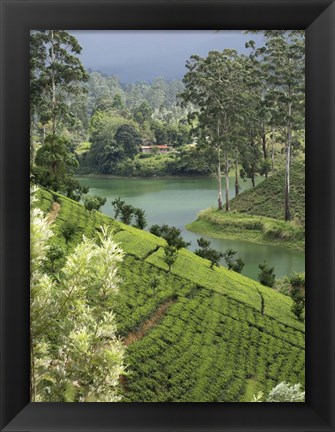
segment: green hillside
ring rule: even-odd
[[[188,230],[211,237],[229,239],[239,239],[257,243],[277,245],[301,251],[305,250],[305,164],[300,161],[292,164],[291,171],[290,199],[291,221],[284,221],[284,169],[260,183],[256,186],[243,192],[231,200],[231,212],[226,212],[211,208],[203,210],[197,215],[197,219],[186,226]]]
[[[129,365],[128,376],[120,380],[125,401],[152,402],[211,401],[249,401],[256,391],[267,392],[281,381],[304,384],[304,325],[297,320],[291,311],[291,299],[250,279],[221,267],[211,270],[207,261],[184,249],[180,251],[170,273],[162,258],[165,241],[147,232],[125,225],[98,212],[87,212],[82,205],[60,195],[40,189],[38,206],[54,220],[53,229],[56,234],[51,240],[69,253],[81,239],[83,234],[93,238],[101,225],[110,225],[114,231],[114,238],[124,250],[126,255],[120,267],[122,282],[117,300],[111,307],[116,313],[119,334],[127,346],[125,363]],[[260,313],[262,301],[265,305],[264,314]]]
[[[279,219],[284,220],[284,178],[285,180],[284,170],[282,170],[260,183],[256,187],[243,192],[237,197],[231,200],[231,209],[239,212]],[[298,161],[292,164],[290,175],[290,208],[292,219],[304,225],[305,223],[305,163]]]

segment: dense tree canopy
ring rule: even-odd
[[[59,191],[75,199],[79,199],[84,189],[72,178],[73,170],[79,165],[74,152],[74,146],[66,136],[66,127],[75,127],[79,120],[70,109],[69,98],[83,93],[83,83],[87,80],[88,76],[78,57],[82,49],[76,39],[66,31],[45,30],[31,33],[30,78],[31,84],[31,127],[30,140],[32,169],[35,175],[37,182],[54,190]],[[36,142],[39,134],[38,124],[42,127],[43,133],[37,147]]]
[[[225,208],[229,211],[229,172],[231,165],[231,155],[235,153],[235,148],[240,139],[240,125],[243,121],[243,116],[246,100],[244,58],[234,50],[227,49],[222,52],[211,51],[205,59],[198,56],[192,56],[185,66],[189,69],[184,78],[185,90],[182,94],[184,101],[193,103],[198,110],[191,116],[197,120],[197,126],[195,131],[200,139],[200,144],[205,147],[210,161],[215,163],[215,173],[218,183],[218,208],[222,209],[223,204],[221,180],[222,172],[222,164],[226,182]]]

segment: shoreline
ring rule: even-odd
[[[108,179],[135,179],[133,180],[143,179],[153,180],[166,179],[215,179],[215,176],[205,175],[191,175],[193,176],[187,175],[175,175],[153,176],[120,176],[108,174],[97,174],[91,173],[89,174],[75,174],[75,177],[95,178]]]
[[[305,253],[305,243],[304,239],[298,238],[302,236],[301,229],[286,225],[286,222],[255,215],[250,215],[233,213],[229,214],[222,213],[219,215],[221,224],[210,219],[211,212],[214,216],[217,212],[216,210],[207,209],[199,213],[198,219],[184,226],[186,229],[197,234],[219,239],[236,240],[246,241],[256,244],[270,245],[278,248],[294,250],[298,252]],[[275,238],[276,235],[287,235],[285,232],[282,234],[280,229],[293,229],[292,236],[287,238]]]

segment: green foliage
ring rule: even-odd
[[[229,171],[231,164],[231,158],[235,158],[238,149],[243,136],[241,125],[248,119],[248,97],[247,88],[248,74],[246,58],[238,54],[236,50],[230,49],[225,49],[221,52],[217,51],[210,51],[207,57],[203,58],[198,55],[192,55],[186,64],[188,71],[185,75],[183,81],[185,85],[185,89],[181,95],[183,102],[192,104],[196,107],[189,117],[190,122],[196,121],[198,126],[194,128],[194,134],[198,136],[199,145],[205,149],[206,161],[211,171],[216,176],[218,184],[218,210],[223,209],[222,184],[221,178],[223,171],[227,185],[229,180]],[[225,197],[225,207],[227,211],[231,208],[228,188],[226,186]]]
[[[290,248],[300,250],[304,250],[304,227],[293,222],[287,222],[280,220],[272,219],[268,217],[251,215],[234,211],[230,212],[224,212],[211,209],[202,210],[198,215],[198,220],[187,225],[187,229],[203,235],[220,238],[227,238],[247,240],[257,243],[268,243],[281,245]]]
[[[274,267],[270,267],[264,262],[263,264],[259,264],[258,268],[259,267],[261,271],[258,275],[258,279],[262,285],[268,286],[269,287],[273,287],[275,282],[275,280]]]
[[[305,392],[301,390],[301,384],[299,383],[294,385],[285,383],[286,382],[281,382],[275,387],[271,390],[265,402],[305,402]]]
[[[252,48],[253,52],[250,57],[253,65],[258,65],[254,70],[255,72],[260,71],[259,75],[263,75],[263,87],[265,91],[265,107],[270,106],[270,118],[266,120],[268,124],[281,130],[283,135],[283,140],[285,144],[285,174],[284,178],[285,186],[282,191],[284,198],[284,206],[282,209],[284,215],[285,221],[291,220],[292,215],[290,209],[291,198],[290,197],[290,173],[292,152],[295,133],[303,127],[304,120],[305,78],[305,35],[303,31],[285,31],[278,30],[274,31],[264,31],[263,34],[265,45],[255,50],[255,44],[252,40],[247,46]],[[255,77],[258,73],[254,73]]]
[[[86,210],[90,211],[94,210],[99,211],[102,206],[106,203],[106,197],[104,197],[93,195],[86,195],[84,196],[83,197],[83,202],[86,209]]]
[[[295,273],[295,274],[289,277],[289,281],[293,288],[300,288],[305,289],[305,273]]]
[[[257,173],[261,171],[260,167],[261,161],[261,151],[259,147],[255,141],[254,142],[254,137],[251,137],[246,145],[242,148],[241,155],[241,159],[242,167],[240,171],[240,176],[243,180],[247,179],[251,179],[253,186],[255,186],[255,177]]]
[[[222,253],[217,251],[212,248],[210,248],[210,242],[203,238],[201,238],[197,240],[198,246],[201,248],[194,251],[195,254],[203,258],[208,259],[211,263],[211,268],[215,266],[219,266],[219,263],[220,259],[225,255]]]
[[[170,273],[172,265],[174,264],[177,258],[177,249],[173,246],[169,244],[168,245],[164,247],[164,262],[168,265],[169,271]]]
[[[44,264],[44,268],[51,273],[55,273],[59,271],[61,266],[64,264],[65,254],[65,248],[60,245],[56,244],[51,244],[48,250],[46,255],[46,259]]]
[[[116,111],[110,110],[105,111],[98,111],[92,116],[90,124],[90,135],[91,147],[85,158],[85,164],[97,171],[103,173],[116,173],[118,163],[126,157],[125,150],[121,141],[117,142],[114,137],[119,127],[126,125],[130,125],[131,121],[126,118]]]
[[[134,210],[135,222],[136,220],[134,227],[141,229],[144,229],[147,225],[147,223],[144,210],[139,208],[135,208]]]
[[[205,249],[209,248],[211,243],[207,240],[202,237],[199,239],[197,239],[198,246],[203,249]]]
[[[118,218],[120,216],[121,221],[126,224],[130,225],[133,217],[135,217],[135,223],[134,227],[141,229],[144,229],[147,223],[145,216],[145,211],[142,209],[133,207],[132,205],[126,204],[120,197],[112,201],[112,204],[114,208],[115,214],[115,218]]]
[[[66,242],[67,244],[76,231],[77,228],[75,223],[71,221],[68,221],[62,226],[61,231],[63,236]]]
[[[284,382],[281,382],[271,390],[269,394],[265,400],[265,402],[305,402],[305,392],[301,390],[301,383],[295,384],[288,384]],[[264,396],[263,392],[258,392],[255,396],[254,394],[251,402],[263,402],[263,398]]]
[[[122,148],[125,155],[130,158],[133,159],[135,155],[139,152],[139,147],[142,141],[142,139],[140,135],[133,126],[128,124],[125,124],[120,126],[117,130],[115,134],[115,138],[116,144]]]
[[[43,270],[50,251],[50,240],[53,235],[47,219],[38,208],[33,207],[31,213],[31,325],[30,329],[31,339],[31,397],[33,402],[98,401],[108,402],[121,400],[118,385],[119,376],[126,370],[123,363],[124,349],[121,341],[117,338],[115,316],[111,309],[106,306],[115,295],[120,281],[117,275],[118,264],[122,261],[123,253],[110,237],[107,230],[103,228],[100,237],[100,246],[96,245],[94,241],[84,238],[67,257],[59,277],[53,279]]]
[[[37,150],[35,160],[35,165],[32,172],[37,183],[52,190],[62,193],[71,198],[77,200],[79,200],[84,189],[72,176],[74,170],[78,165],[78,161],[71,146],[71,144],[67,139],[53,135],[48,135],[45,140],[44,145]]]
[[[155,296],[156,298],[157,288],[159,287],[160,283],[161,282],[159,277],[155,275],[151,278],[150,283],[150,285],[153,291],[154,298]]]
[[[115,94],[111,107],[120,112],[121,111],[125,109],[125,106],[122,98],[120,94],[119,93]]]
[[[284,218],[284,170],[281,170],[253,188],[243,192],[231,200],[231,209],[243,213],[268,217],[283,220]],[[294,225],[304,226],[305,222],[305,164],[297,161],[292,163],[291,171],[290,196],[290,208]],[[272,232],[267,235],[272,238],[280,237],[281,233],[277,231]]]
[[[163,80],[155,80],[151,85],[143,83],[133,84],[124,87],[113,77],[105,77],[94,71],[90,76],[88,84],[87,110],[91,116],[89,130],[91,146],[84,149],[80,147],[80,172],[95,172],[126,176],[168,175],[171,171],[166,163],[169,159],[163,160],[157,169],[157,164],[141,164],[136,156],[139,152],[139,145],[146,140],[150,143],[170,144],[177,147],[189,142],[189,127],[186,121],[186,114],[188,110],[177,106],[176,96],[182,89],[181,81],[173,81],[168,83]],[[135,156],[137,164],[132,163]],[[157,99],[162,100],[157,106]]]
[[[46,30],[32,32],[30,36],[31,47],[30,62],[31,106],[31,111],[40,121],[45,126],[50,120],[51,124],[51,135],[60,135],[64,124],[71,124],[73,118],[68,103],[67,103],[69,96],[81,94],[84,90],[82,84],[87,80],[88,76],[78,57],[81,51],[81,47],[75,37],[62,30]]]
[[[175,227],[164,224],[160,226],[157,224],[153,224],[150,229],[150,232],[156,236],[164,238],[168,244],[170,246],[178,250],[182,248],[186,248],[191,244],[188,242],[186,242],[182,239],[181,234],[181,230]]]
[[[133,114],[136,121],[141,125],[150,120],[153,113],[153,111],[148,102],[144,101],[133,109]]]
[[[237,252],[231,249],[227,249],[222,255],[224,258],[229,270],[232,270],[241,273],[242,270],[245,264],[243,260],[239,257],[235,257]]]
[[[304,321],[305,299],[305,274],[298,273],[289,278],[292,287],[290,292],[293,302],[292,307],[292,311],[299,321]]]

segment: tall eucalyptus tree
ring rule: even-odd
[[[30,67],[31,79],[31,104],[38,113],[40,119],[43,124],[51,121],[51,134],[55,136],[61,130],[62,122],[66,122],[71,120],[71,115],[68,102],[68,96],[81,93],[83,89],[82,83],[87,80],[88,76],[78,57],[81,51],[81,47],[75,37],[62,30],[48,30],[33,32],[30,39],[31,45]]]
[[[73,123],[76,119],[70,108],[70,96],[77,95],[83,91],[83,83],[87,78],[87,74],[78,57],[82,49],[74,36],[63,30],[48,30],[33,32],[30,39],[31,45],[30,68],[31,92],[31,113],[43,126],[43,134],[42,145],[37,151],[32,164],[34,178],[40,184],[79,200],[83,189],[77,181],[72,178],[73,169],[77,166],[78,162],[74,153],[73,143],[66,138],[64,132],[65,127]],[[32,133],[31,135],[31,148],[34,149]]]
[[[266,76],[268,88],[270,89],[268,99],[274,108],[272,112],[272,122],[282,133],[284,137],[285,147],[285,205],[284,214],[285,220],[291,220],[289,192],[290,194],[290,171],[293,137],[294,133],[298,132],[304,127],[305,65],[305,56],[304,31],[271,30],[264,32],[265,46],[255,51],[255,55],[261,57],[267,72]]]
[[[225,178],[225,210],[230,211],[229,188],[229,171],[235,156],[235,150],[240,138],[240,126],[243,122],[243,114],[246,99],[243,57],[238,55],[235,50],[226,49],[222,52],[211,51],[205,59],[194,54],[186,64],[188,70],[183,79],[185,89],[181,96],[184,102],[190,102],[197,108],[193,114],[195,118],[193,122],[197,125],[195,129],[199,139],[199,145],[203,146],[212,167],[214,163],[218,187],[218,210],[223,209],[222,185],[222,172]]]

